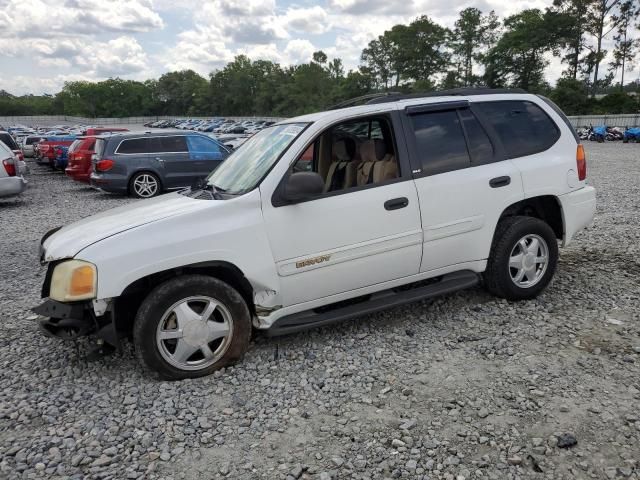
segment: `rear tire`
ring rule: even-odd
[[[215,278],[203,275],[186,275],[169,280],[153,289],[141,304],[134,321],[133,338],[137,355],[145,367],[164,379],[171,380],[201,377],[239,361],[248,349],[252,327],[250,312],[242,296],[229,285]]]
[[[161,193],[162,193],[162,185],[158,177],[154,174],[150,172],[138,172],[132,176],[129,185],[129,193],[136,198],[151,198]]]
[[[540,294],[551,281],[556,269],[558,258],[558,246],[555,234],[551,227],[543,221],[534,217],[520,216],[504,218],[497,226],[486,270],[483,276],[486,289],[496,296],[510,300],[525,300],[534,298]]]

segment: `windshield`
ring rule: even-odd
[[[211,173],[207,179],[207,184],[229,194],[239,194],[253,189],[277,161],[281,155],[293,142],[303,130],[307,124],[303,123],[290,123],[271,127],[263,130],[250,138],[227,158],[216,170]]]

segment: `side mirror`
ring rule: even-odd
[[[282,196],[285,201],[291,203],[304,201],[320,195],[324,190],[324,181],[318,173],[312,172],[298,172],[290,174],[284,186]]]

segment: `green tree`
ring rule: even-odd
[[[621,73],[620,90],[624,92],[624,79],[625,69],[629,67],[634,62],[640,40],[638,39],[629,38],[628,33],[629,29],[637,19],[640,14],[640,5],[636,5],[635,0],[626,0],[620,5],[619,12],[614,18],[614,22],[618,25],[614,36],[615,46],[613,52],[613,60],[610,64],[610,69],[614,71],[621,67]]]
[[[558,39],[559,47],[566,52],[562,57],[562,62],[568,64],[568,69],[564,72],[566,76],[575,80],[581,70],[581,65],[585,60],[582,53],[585,51],[586,43],[585,37],[587,20],[590,6],[594,0],[554,0],[553,5],[547,12],[546,16],[548,25],[548,30],[552,31]]]
[[[587,28],[590,34],[594,36],[596,42],[595,47],[590,47],[591,53],[590,57],[591,67],[589,70],[593,71],[592,91],[594,95],[599,88],[607,85],[599,78],[600,64],[605,57],[608,51],[603,48],[603,41],[618,25],[616,13],[623,0],[592,0],[589,11],[587,15]]]
[[[509,85],[527,90],[534,90],[542,85],[544,77],[544,69],[549,64],[545,55],[553,50],[558,44],[558,39],[546,29],[546,17],[539,9],[528,9],[504,19],[505,32],[494,48],[490,50],[485,59],[486,68],[485,75],[485,80],[488,85],[494,87]]]
[[[459,67],[460,77],[459,81],[451,75],[447,75],[448,79],[444,84],[449,85],[462,85],[469,86],[477,83],[477,78],[473,73],[474,63],[481,61],[486,50],[492,47],[496,42],[499,35],[499,29],[500,23],[494,11],[486,15],[476,8],[470,7],[461,11],[452,32],[450,45],[455,59]]]
[[[183,70],[163,74],[158,80],[155,94],[158,99],[164,106],[163,113],[172,115],[195,114],[204,113],[207,109],[207,100],[209,84],[207,80],[192,70]]]

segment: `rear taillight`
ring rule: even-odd
[[[580,181],[584,181],[586,179],[587,171],[586,157],[583,145],[581,144],[577,144],[576,158],[578,178]]]
[[[103,159],[98,161],[97,161],[95,165],[95,170],[99,172],[105,172],[109,170],[113,167],[114,163],[114,161],[110,159]]]
[[[22,161],[24,160],[24,155],[22,151],[20,150],[13,150],[13,152],[21,162]]]
[[[16,168],[15,161],[7,159],[6,159],[2,161],[2,163],[9,177],[10,176],[16,176]]]
[[[39,151],[43,153],[48,151],[50,147],[49,145],[40,145],[39,147]]]

